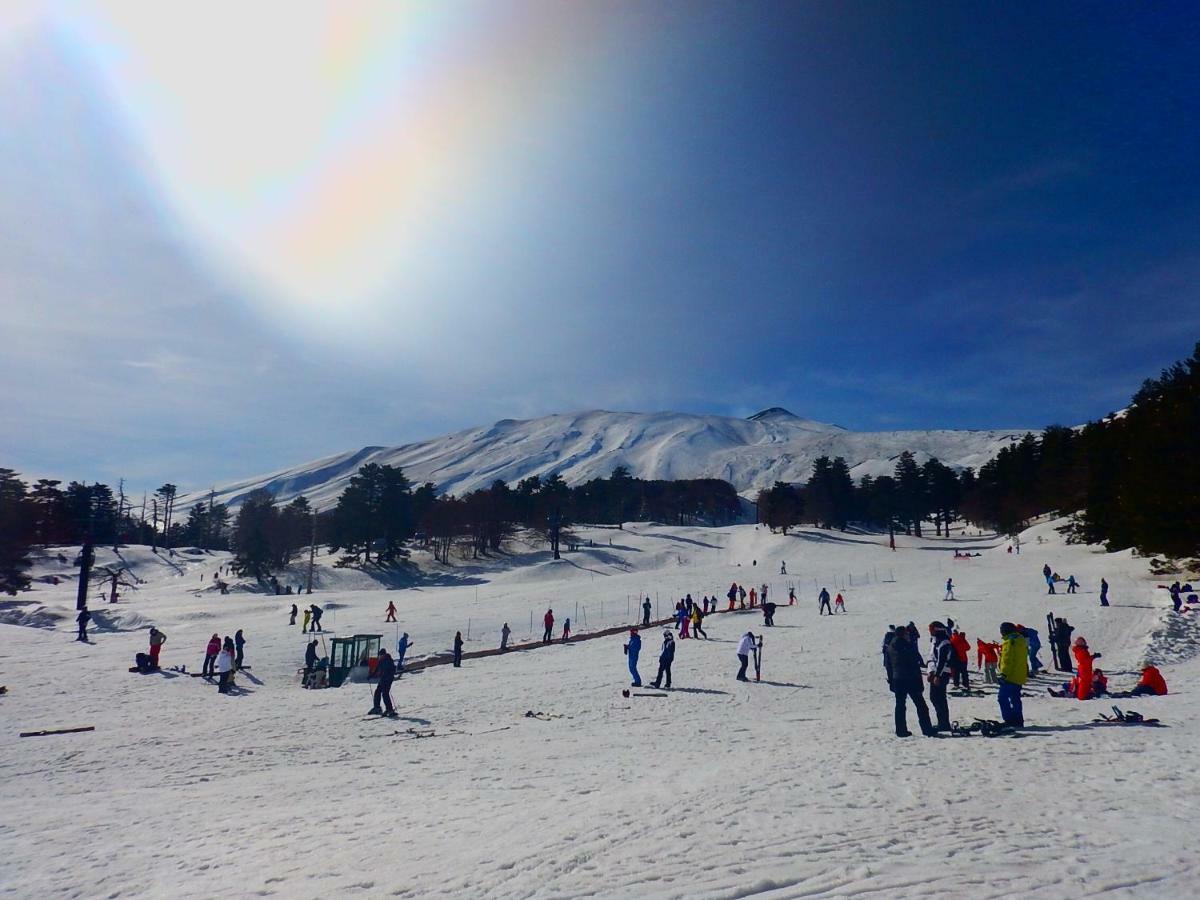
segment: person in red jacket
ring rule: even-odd
[[[980,651],[983,656],[983,669],[986,683],[991,684],[997,683],[997,666],[999,658],[1000,645],[995,642],[986,642],[980,641]]]
[[[215,675],[215,667],[218,656],[221,650],[222,644],[219,635],[214,633],[207,644],[205,657],[202,669],[202,677],[210,678]]]
[[[385,622],[396,622],[396,608],[393,602],[389,601],[386,611],[386,617]]]
[[[1093,659],[1097,657],[1091,653],[1084,637],[1077,637],[1073,649],[1077,671],[1075,680],[1075,695],[1077,699],[1082,700],[1090,699],[1092,691],[1093,675]]]
[[[955,653],[951,661],[951,669],[954,685],[965,690],[970,690],[968,666],[969,661],[970,645],[968,638],[961,631],[955,630],[950,638],[951,647]]]
[[[1131,691],[1131,696],[1152,695],[1166,695],[1168,691],[1166,683],[1158,669],[1152,665],[1147,665],[1143,670],[1139,684]]]
[[[552,609],[548,609],[544,617],[544,628],[543,643],[546,644],[550,643],[552,639],[554,620]]]

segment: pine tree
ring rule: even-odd
[[[34,526],[33,513],[25,485],[13,470],[0,468],[0,591],[14,596],[29,586],[30,579],[26,572],[30,565],[28,554]]]

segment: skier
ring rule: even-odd
[[[543,645],[551,643],[554,620],[552,609],[548,609],[544,617],[544,632],[542,640]]]
[[[1167,686],[1159,670],[1154,665],[1148,665],[1143,669],[1138,685],[1131,691],[1131,696],[1154,695],[1160,696],[1168,693]]]
[[[1044,668],[1037,657],[1038,652],[1042,646],[1038,632],[1032,628],[1024,626],[1018,626],[1021,630],[1028,643],[1029,653],[1029,667],[1031,676],[1038,674],[1039,670]]]
[[[699,607],[694,606],[692,618],[692,635],[694,639],[702,638],[708,641],[708,637],[702,626],[704,616]]]
[[[321,624],[321,619],[323,615],[323,609],[315,604],[311,604],[312,618],[312,630],[318,632],[323,632],[323,628]]]
[[[232,683],[235,649],[231,638],[226,637],[218,658],[217,666],[219,674],[219,681],[218,690],[220,694],[229,693]]]
[[[215,673],[215,667],[216,661],[221,649],[221,641],[218,634],[214,633],[211,637],[206,646],[205,657],[202,667],[202,677],[211,678]]]
[[[87,625],[91,618],[90,613],[85,605],[77,616],[78,632],[76,640],[82,642],[88,642],[87,631]]]
[[[569,617],[564,620],[562,639],[561,638],[562,643],[568,643],[570,638],[571,622]]]
[[[378,678],[378,683],[374,693],[373,706],[368,715],[383,715],[393,718],[397,717],[390,695],[390,690],[394,680],[396,672],[395,664],[385,648],[380,648],[376,670]],[[386,710],[381,709],[381,700]]]
[[[502,636],[500,648],[501,652],[507,651],[507,646],[511,632],[511,630],[507,622],[504,622],[502,629]]]
[[[781,560],[780,575],[787,575],[786,566],[786,562]]]
[[[652,608],[650,600],[648,596],[642,604],[643,616],[643,626],[649,626]]]
[[[1077,674],[1075,679],[1076,689],[1076,698],[1080,700],[1090,699],[1093,679],[1093,660],[1101,654],[1092,654],[1085,639],[1081,636],[1075,639],[1073,653],[1077,666]]]
[[[1100,605],[1104,607],[1109,606],[1108,597],[1108,588],[1109,586],[1105,578],[1102,577],[1100,581]]]
[[[1068,576],[1067,585],[1067,593],[1070,594],[1077,593],[1078,583],[1073,574]]]
[[[795,590],[794,587],[789,587],[788,600],[788,605],[790,606],[795,604],[796,600]]]
[[[969,674],[968,668],[970,645],[969,640],[965,634],[958,630],[954,630],[950,638],[950,643],[954,652],[950,662],[950,667],[954,685],[965,691],[970,691]]]
[[[659,668],[655,680],[651,683],[654,688],[661,688],[665,676],[665,685],[666,689],[671,689],[671,668],[675,652],[675,641],[670,629],[664,630],[663,643],[659,659]]]
[[[290,615],[289,626],[294,626],[298,612],[298,607],[294,602],[291,606]]]
[[[946,592],[943,599],[946,601],[956,600],[953,589],[953,582],[952,578],[948,578],[946,584]]]
[[[236,656],[235,657],[235,669],[240,671],[243,667],[245,638],[244,638],[242,629],[237,629],[234,639]]]
[[[1055,625],[1054,638],[1059,670],[1070,673],[1074,671],[1070,660],[1071,635],[1075,629],[1063,618],[1054,619]]]
[[[638,629],[635,627],[630,629],[630,635],[628,641],[624,646],[624,650],[627,657],[628,668],[632,678],[631,687],[641,687],[642,683],[637,669],[638,657],[640,653],[641,643],[641,639],[638,633]]]
[[[305,609],[303,614],[302,629],[302,633],[308,633],[312,613],[311,611],[311,607]]]
[[[836,596],[834,601],[833,612],[835,613],[840,610],[842,613],[846,613],[844,599],[840,591]]]
[[[773,619],[777,606],[775,603],[764,603],[762,607],[764,618],[764,626],[770,627],[774,625]]]
[[[385,623],[396,623],[396,609],[394,602],[390,601],[386,609],[386,614]]]
[[[936,621],[927,626],[933,642],[930,659],[928,665],[929,698],[937,717],[936,731],[949,731],[951,727],[948,705],[947,690],[953,663],[957,655],[948,637],[943,623]]]
[[[455,636],[453,646],[453,667],[461,667],[463,640],[461,631],[457,631]]]
[[[830,605],[830,596],[828,591],[826,588],[822,588],[819,594],[819,615],[821,615],[828,611],[830,615],[833,615],[832,609]]]
[[[736,654],[740,662],[740,667],[737,676],[737,680],[744,681],[748,681],[746,674],[750,656],[756,648],[756,643],[754,635],[748,631],[742,636],[737,647]]]
[[[398,640],[397,647],[397,655],[395,661],[396,674],[402,676],[404,659],[407,651],[412,642],[409,637],[408,633],[404,631]]]
[[[937,736],[937,732],[930,720],[929,713],[924,697],[922,678],[922,660],[911,641],[906,628],[895,628],[885,640],[884,662],[888,685],[895,697],[895,732],[898,737],[910,737],[906,719],[906,697],[911,699],[917,713],[921,731],[927,737]]]
[[[159,669],[159,657],[162,646],[166,641],[166,635],[155,627],[151,626],[149,634],[149,648],[150,664],[153,669]]]
[[[1016,727],[1024,727],[1021,690],[1028,678],[1028,648],[1025,639],[1012,622],[1003,622],[1000,627],[1002,642],[999,658],[998,680],[999,678],[998,698],[1002,719],[1005,724]]]

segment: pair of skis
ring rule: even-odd
[[[761,682],[761,663],[763,643],[763,637],[760,633],[756,640],[754,654],[755,676],[756,682]]]

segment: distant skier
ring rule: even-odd
[[[390,695],[390,691],[396,675],[396,666],[385,648],[380,648],[376,669],[378,681],[374,696],[373,706],[368,715],[384,715],[388,717],[397,717]],[[383,705],[385,709],[381,708],[381,700]]]
[[[502,627],[502,635],[500,647],[501,652],[506,651],[511,632],[511,630],[507,622],[505,622]]]
[[[155,627],[151,626],[149,634],[149,654],[151,667],[155,669],[159,669],[159,658],[162,647],[166,640],[166,635]]]
[[[87,626],[91,616],[86,606],[84,606],[77,615],[78,632],[76,640],[82,642],[88,642],[87,631]]]
[[[1023,727],[1024,723],[1021,695],[1022,687],[1028,679],[1028,647],[1025,639],[1012,622],[1003,622],[1000,627],[1002,639],[998,676],[999,681],[998,700],[1003,722],[1014,727]]]
[[[240,671],[243,667],[244,659],[244,646],[246,642],[242,629],[238,629],[235,634],[234,638],[235,650],[235,669]]]
[[[1109,585],[1105,578],[1102,577],[1100,581],[1100,605],[1106,607],[1110,605],[1108,601],[1108,591]]]
[[[788,598],[788,606],[795,605],[796,600],[796,596],[794,587],[789,587]]]
[[[822,588],[819,594],[819,616],[827,612],[832,616],[833,612],[830,603],[830,594],[826,588]]]
[[[412,642],[409,637],[408,633],[404,631],[398,640],[397,647],[397,654],[395,662],[396,671],[397,675],[402,675],[405,655]]]
[[[290,615],[289,626],[294,626],[298,612],[298,607],[294,602],[291,606]]]
[[[835,613],[839,611],[844,614],[846,612],[844,599],[842,594],[839,592],[836,596],[834,601],[833,612]]]
[[[893,630],[884,640],[884,660],[888,686],[895,696],[895,709],[894,716],[895,732],[898,737],[911,737],[906,718],[906,698],[911,699],[916,710],[921,730],[925,736],[934,736],[938,733],[930,720],[928,707],[925,702],[922,675],[923,661],[909,637],[907,628],[901,627]]]
[[[948,601],[955,600],[952,578],[948,578],[946,584],[946,592],[943,600]]]
[[[650,626],[650,621],[652,609],[652,605],[648,596],[642,604],[643,617],[642,626]]]
[[[219,675],[218,693],[229,693],[231,686],[234,664],[235,649],[232,639],[227,636],[224,640],[222,648],[218,656],[217,667]]]
[[[457,631],[453,643],[453,667],[461,667],[463,640],[461,631]]]
[[[396,608],[394,602],[390,601],[386,609],[386,614],[385,623],[396,623]]]
[[[775,613],[777,606],[775,603],[764,603],[762,606],[765,627],[770,627],[774,626],[773,617]]]
[[[786,565],[786,561],[781,561],[780,571],[780,575],[787,575]]]
[[[1078,583],[1073,574],[1068,576],[1066,593],[1071,594],[1077,593]]]
[[[548,609],[544,617],[544,632],[542,640],[542,644],[549,644],[552,639],[554,620],[552,609]]]
[[[746,672],[751,654],[755,651],[756,647],[755,635],[748,631],[742,636],[737,647],[736,654],[740,662],[740,667],[737,676],[737,680],[742,681],[748,681]]]
[[[652,686],[660,689],[665,676],[665,687],[671,689],[671,668],[675,652],[675,640],[670,630],[664,630],[663,645],[660,652],[658,672]]]
[[[929,699],[936,713],[938,731],[949,731],[951,727],[948,704],[947,689],[956,656],[956,652],[949,639],[943,623],[934,621],[928,627],[933,644],[928,665]]]
[[[569,616],[564,621],[562,637],[561,639],[562,643],[566,643],[570,641],[571,623]]]
[[[641,647],[641,639],[637,628],[630,628],[630,635],[624,649],[630,674],[632,678],[631,687],[641,687],[642,685],[637,666]]]

